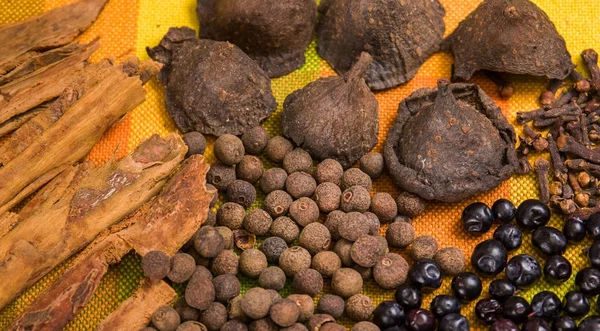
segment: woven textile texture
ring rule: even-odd
[[[120,59],[133,55],[147,60],[146,46],[155,46],[171,26],[188,26],[199,29],[195,12],[196,0],[110,0],[95,24],[79,38],[84,42],[101,35],[101,48],[92,56],[93,61],[110,56]],[[430,203],[427,207],[427,212],[413,220],[417,234],[434,236],[440,247],[458,246],[469,256],[476,244],[490,237],[494,229],[484,236],[475,237],[465,234],[460,223],[461,210],[471,202],[480,201],[490,204],[499,198],[508,198],[517,204],[526,199],[538,197],[538,189],[533,175],[513,177],[489,193],[454,204]],[[177,129],[165,110],[163,88],[154,78],[146,86],[148,92],[146,101],[110,130],[88,157],[98,164],[105,162],[117,151],[117,156],[123,156],[143,140],[155,133],[164,135]],[[549,15],[566,42],[575,63],[581,67],[580,53],[585,48],[599,48],[600,27],[595,21],[600,9],[600,1],[580,0],[532,0]],[[131,252],[120,264],[112,267],[90,302],[65,329],[71,330],[91,330],[133,292],[142,277],[139,257]],[[437,79],[450,76],[452,58],[447,54],[439,53],[432,56],[422,67],[414,79],[405,85],[376,94],[379,104],[380,127],[379,140],[375,150],[380,152],[386,134],[394,120],[399,102],[418,88],[435,86]],[[320,77],[334,75],[330,66],[316,54],[314,41],[307,51],[307,61],[303,67],[284,77],[272,80],[273,89],[279,105],[277,111],[263,124],[272,135],[280,134],[279,125],[281,106],[289,93]],[[480,75],[472,80],[481,86],[498,104],[507,118],[519,129],[515,122],[516,111],[538,108],[538,97],[547,82],[542,78],[513,77],[516,93],[510,100],[500,100],[492,83]],[[12,23],[71,2],[74,0],[0,0],[0,24]],[[0,313],[0,329],[6,328],[41,291],[52,283],[69,265],[67,261],[27,290]],[[446,35],[479,4],[481,0],[441,0],[446,10]],[[551,289],[561,297],[574,287],[574,277],[558,287],[542,281],[520,294],[529,299],[542,289]],[[571,246],[565,255],[574,265],[574,272],[588,265],[582,251],[591,242]],[[375,304],[393,298],[393,291],[382,291],[371,281],[367,281],[362,292],[371,297]],[[476,322],[473,303],[463,306],[463,312],[471,322],[472,330],[486,330],[485,326]],[[374,190],[388,192],[394,195],[398,193],[387,176],[375,181]],[[436,294],[450,293],[451,277],[445,277],[442,288],[426,295],[423,306],[428,307],[431,300]],[[543,260],[533,248],[527,234],[522,247],[515,254],[527,252]],[[550,226],[562,227],[563,217],[553,216]],[[258,285],[251,279],[242,279],[244,289]],[[215,160],[209,147],[207,155],[209,161]],[[484,297],[490,280],[484,279]],[[281,295],[287,295],[291,290],[288,285]],[[347,327],[352,326],[349,320],[341,320]],[[412,263],[404,250],[400,252]],[[175,288],[181,293],[181,286]]]

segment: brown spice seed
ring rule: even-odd
[[[438,247],[437,241],[433,237],[429,236],[418,236],[413,242],[410,249],[411,256],[414,260],[425,259],[433,259],[433,257],[437,251]]]
[[[244,219],[243,226],[246,230],[258,236],[262,236],[268,233],[271,227],[272,223],[272,219],[270,215],[265,211],[261,209],[253,209],[247,213]]]
[[[221,331],[248,331],[248,329],[246,325],[242,322],[238,320],[234,319],[232,319],[225,323],[220,330]]]
[[[461,249],[454,247],[446,247],[438,250],[434,256],[434,260],[440,265],[441,270],[444,274],[453,275],[459,274],[465,270],[466,259],[464,253]]]
[[[218,230],[213,227],[209,226],[205,226],[200,228],[194,237],[194,246],[199,254],[204,257],[209,258],[213,258],[217,256],[225,247],[224,239],[221,235]]]
[[[204,221],[202,225],[205,226],[215,226],[217,222],[217,217],[215,212],[211,209],[209,209],[207,213],[207,217],[205,221]],[[217,196],[216,194],[215,196]],[[211,203],[212,205],[212,202]]]
[[[385,163],[382,153],[371,152],[361,157],[359,162],[360,170],[367,174],[373,179],[379,178],[383,172]]]
[[[261,126],[257,126],[247,130],[242,136],[241,138],[246,154],[256,155],[260,154],[266,147],[269,141],[269,137],[268,133],[265,128]]]
[[[163,306],[158,309],[152,314],[152,324],[160,330],[175,330],[180,324],[180,317],[176,311],[171,307]]]
[[[264,170],[263,165],[259,158],[255,156],[249,155],[245,155],[240,163],[235,166],[237,178],[248,182],[254,184],[263,176]]]
[[[275,323],[281,327],[287,327],[293,325],[298,320],[300,313],[299,309],[297,305],[294,301],[288,299],[284,299],[276,303],[271,306],[270,313],[271,318]]]
[[[345,327],[339,324],[330,322],[331,323],[325,323],[325,324],[321,326],[320,331],[345,331],[346,329]]]
[[[245,218],[245,208],[237,203],[231,202],[226,202],[218,209],[217,214],[217,222],[219,225],[228,227],[230,229],[238,229],[242,227],[244,216]]]
[[[350,168],[344,172],[341,183],[341,187],[344,191],[351,187],[356,186],[360,186],[364,188],[368,191],[370,191],[372,187],[372,181],[370,177],[365,173],[358,168]]]
[[[338,240],[342,237],[339,234],[339,224],[345,223],[347,215],[343,211],[339,210],[334,210],[328,214],[324,224],[329,230],[333,240]]]
[[[221,163],[212,163],[206,176],[207,182],[213,185],[220,191],[226,191],[229,186],[236,178],[236,173],[234,168]]]
[[[372,278],[372,268],[370,267],[363,267],[357,264],[355,264],[352,268],[358,272],[364,280],[368,280]]]
[[[400,255],[393,253],[389,253],[379,258],[379,259],[373,268],[373,277],[376,283],[381,287],[385,289],[392,289],[397,287],[405,282],[408,274],[409,266],[405,259]]]
[[[248,326],[248,330],[251,331],[278,331],[278,326],[273,322],[271,318],[267,317],[252,321]]]
[[[222,304],[218,302],[213,302],[201,315],[199,321],[206,326],[209,331],[218,331],[227,321],[227,311],[226,307]]]
[[[371,212],[366,212],[362,214],[365,215],[369,223],[369,230],[368,234],[371,235],[377,235],[379,232],[381,225],[379,218],[373,213]]]
[[[320,184],[326,182],[330,182],[336,185],[341,185],[341,179],[344,172],[343,168],[340,163],[336,160],[332,159],[325,159],[319,163],[316,167],[315,174],[316,181]]]
[[[228,316],[230,320],[232,320],[247,321],[248,319],[241,307],[242,296],[240,295],[233,298],[228,302],[227,306]]]
[[[244,250],[249,249],[254,247],[256,243],[256,235],[253,234],[245,230],[241,229],[238,229],[233,231],[233,237],[235,244],[235,246],[242,250]]]
[[[211,279],[206,276],[202,275],[204,273],[199,273],[197,266],[197,270],[188,282],[185,291],[185,299],[188,305],[194,308],[201,310],[207,309],[210,304],[215,301],[215,289]]]
[[[287,154],[284,158],[283,163],[283,167],[289,175],[290,174],[295,172],[299,172],[311,173],[313,161],[312,158],[308,152],[301,148],[296,148]]]
[[[361,294],[355,294],[347,300],[346,305],[346,313],[348,317],[355,321],[364,321],[369,319],[374,309],[373,303],[369,297],[365,295]]]
[[[187,151],[186,157],[199,154],[204,154],[206,147],[206,139],[202,133],[193,131],[194,132],[190,132],[183,134],[182,138],[188,148],[188,153]]]
[[[298,238],[300,230],[297,224],[290,218],[285,216],[282,216],[275,219],[271,227],[270,233],[272,236],[276,236],[282,238],[287,244],[291,244],[295,240]]]
[[[319,252],[329,250],[331,242],[331,236],[327,228],[323,224],[315,222],[316,223],[311,223],[305,226],[301,233],[300,232],[299,241],[300,245],[306,249],[313,255]]]
[[[409,246],[414,240],[415,232],[414,227],[410,224],[406,222],[394,222],[389,225],[386,234],[386,238],[390,246],[397,248],[403,248]]]
[[[330,315],[334,318],[337,319],[341,318],[345,310],[345,306],[344,299],[339,296],[331,294],[324,294],[319,300],[317,306],[317,310],[321,313]]]
[[[319,272],[322,276],[327,278],[331,278],[335,272],[342,267],[342,261],[336,253],[332,251],[323,251],[316,254],[312,259],[311,267]]]
[[[149,251],[142,259],[142,269],[146,277],[156,280],[160,280],[166,277],[170,270],[170,260],[168,256],[163,252],[159,251]]]
[[[334,251],[338,256],[340,259],[343,266],[347,267],[351,267],[355,264],[351,256],[351,250],[353,242],[345,239],[341,239],[336,242],[336,243],[334,247]]]
[[[291,218],[297,223],[301,226],[307,226],[312,223],[317,222],[320,214],[319,209],[316,203],[311,199],[307,197],[302,197],[292,203],[289,209],[289,213]]]
[[[299,309],[300,314],[297,322],[304,323],[310,320],[314,313],[314,305],[313,298],[307,295],[301,294],[292,294],[287,297],[287,299],[291,300],[296,303]]]
[[[281,328],[280,331],[308,331],[307,327],[304,325],[300,323],[296,323],[291,326],[285,328]]]
[[[413,218],[419,215],[425,211],[425,207],[424,200],[418,196],[407,192],[402,192],[396,199],[397,206],[399,214],[405,215]]]
[[[292,197],[286,192],[281,190],[275,190],[270,193],[265,197],[263,205],[264,205],[264,210],[266,211],[274,218],[286,215],[293,201]]]
[[[285,274],[282,269],[276,266],[270,266],[261,273],[258,279],[258,283],[260,287],[267,289],[272,289],[276,291],[282,290],[285,285],[286,279]]]
[[[227,303],[231,299],[239,295],[240,294],[241,286],[240,282],[235,275],[231,274],[224,274],[215,277],[212,281],[215,291],[215,295],[216,301],[223,303]]]
[[[241,307],[244,313],[249,317],[253,319],[259,319],[264,317],[268,315],[270,308],[272,304],[271,297],[270,293],[266,290],[261,288],[256,287],[250,289],[246,291],[241,300]]]
[[[237,255],[233,251],[229,250],[224,250],[213,259],[211,266],[211,270],[214,275],[217,276],[225,274],[232,274],[236,275],[238,272],[239,264],[239,260]]]
[[[329,182],[325,182],[318,185],[315,191],[314,199],[318,206],[321,212],[328,213],[338,209],[340,205],[340,201],[342,193],[340,188],[336,185]]]
[[[388,223],[391,222],[398,212],[396,201],[393,198],[389,193],[379,192],[374,194],[371,200],[370,210],[384,223]]]
[[[343,211],[348,212],[356,211],[359,212],[366,212],[370,208],[371,198],[369,192],[364,187],[360,186],[353,186],[345,190],[342,194],[340,206]]]
[[[242,160],[245,153],[244,147],[242,141],[237,137],[233,135],[229,134],[223,134],[217,138],[214,144],[214,154],[217,159],[222,163],[230,166],[234,165],[238,163]]]
[[[207,327],[203,324],[199,322],[195,321],[188,321],[179,325],[175,331],[208,331]]]
[[[366,321],[362,321],[358,323],[357,323],[352,327],[351,331],[378,331],[380,330],[378,326],[370,322]]]
[[[305,172],[296,172],[289,174],[286,180],[286,190],[294,199],[298,199],[302,197],[311,197],[314,193],[316,189],[317,184],[313,177],[309,174]]]
[[[256,249],[247,249],[241,253],[239,262],[240,260],[239,268],[242,273],[247,276],[251,278],[258,278],[260,274],[267,268],[268,264],[266,257],[262,252]]]
[[[323,325],[327,323],[335,322],[335,320],[332,316],[325,314],[314,314],[309,320],[307,325],[309,330],[320,330]]]
[[[293,277],[297,273],[302,270],[310,268],[311,262],[311,256],[309,252],[305,249],[299,246],[295,246],[287,249],[281,253],[279,260],[279,266],[285,273],[289,277]]]
[[[233,233],[231,229],[225,226],[217,226],[215,228],[223,238],[225,247],[226,250],[231,249],[233,248],[234,240],[234,238]]]
[[[360,292],[362,288],[363,284],[363,280],[360,274],[356,271],[352,269],[348,268],[341,268],[334,273],[331,284],[331,288],[334,293],[344,298],[348,298]]]
[[[230,202],[234,202],[239,204],[245,208],[249,208],[253,204],[256,199],[256,190],[254,186],[250,183],[246,181],[240,180],[235,180],[227,189],[227,197]]]
[[[198,320],[198,319],[200,315],[200,311],[194,308],[189,306],[186,302],[184,298],[180,298],[182,299],[177,300],[173,307],[176,310],[180,317],[182,322],[183,321],[194,320]]]
[[[356,240],[353,244],[351,248],[351,256],[353,261],[360,266],[369,268],[375,265],[379,258],[383,253],[382,248],[378,239],[373,236],[362,236]]]
[[[288,248],[287,243],[282,238],[273,236],[265,239],[261,245],[260,249],[265,255],[269,263],[276,264],[279,262],[279,257],[284,250]]]
[[[260,180],[260,188],[263,193],[268,194],[276,190],[285,190],[285,185],[287,178],[287,173],[284,169],[280,168],[271,168],[266,170],[262,176]]]
[[[191,277],[194,272],[196,268],[196,264],[194,259],[191,255],[184,253],[176,253],[170,260],[170,270],[167,276],[169,279],[175,283],[182,283],[186,281]]]
[[[323,278],[321,274],[317,271],[309,268],[300,271],[294,276],[293,281],[294,288],[296,293],[301,294],[305,294],[310,295],[312,298],[322,291],[323,287]]]
[[[293,150],[294,147],[290,141],[281,136],[276,136],[271,138],[268,143],[265,149],[265,153],[268,158],[272,161],[276,163],[282,163],[286,155]]]
[[[351,212],[346,215],[346,221],[338,225],[338,230],[341,237],[350,241],[356,241],[359,237],[369,234],[370,226],[366,216],[359,212]]]

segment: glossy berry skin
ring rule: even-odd
[[[520,331],[520,330],[517,324],[512,321],[508,319],[501,319],[497,321],[491,326],[490,331]]]
[[[555,331],[577,331],[577,324],[571,317],[564,315],[563,315],[554,320],[552,324],[552,330]]]
[[[407,329],[403,326],[395,326],[393,327],[384,329],[382,330],[389,331],[406,331]]]
[[[586,225],[586,229],[589,235],[595,240],[600,239],[600,213],[593,213],[585,223]]]
[[[578,329],[578,331],[596,331],[600,330],[600,316],[596,315],[592,315],[587,317],[580,322]]]
[[[480,243],[475,247],[471,257],[471,264],[475,270],[485,276],[494,276],[503,271],[506,266],[508,255],[507,251],[503,244],[499,241],[494,239],[489,239]]]
[[[579,290],[579,291],[588,296],[594,296],[600,294],[600,270],[590,267],[582,269],[577,273],[575,280],[575,284]]]
[[[469,302],[474,300],[478,298],[482,291],[482,284],[480,278],[476,275],[470,272],[462,272],[454,277],[451,284],[451,287],[455,296],[462,302]]]
[[[377,325],[380,329],[385,330],[385,329],[397,326],[401,326],[404,324],[405,314],[403,309],[397,302],[391,301],[383,301],[377,306],[373,312],[373,323]]]
[[[403,307],[405,311],[420,308],[422,304],[422,299],[420,291],[416,288],[408,285],[403,285],[398,288],[395,293],[395,300]]]
[[[591,246],[588,250],[587,254],[591,265],[592,267],[600,269],[600,240],[596,240]]]
[[[541,226],[534,230],[532,237],[532,242],[534,247],[535,247],[543,253],[547,255],[561,255],[565,252],[567,245],[567,240],[563,233],[557,229],[552,227],[545,226]]]
[[[529,230],[533,230],[538,227],[545,225],[549,222],[551,213],[548,207],[544,203],[539,200],[534,199],[530,199],[523,202],[518,206],[516,214],[516,221],[518,225],[524,229]]]
[[[501,302],[505,301],[505,300],[514,295],[516,290],[516,286],[511,282],[507,280],[503,279],[496,279],[491,282],[489,286],[489,293],[491,297]]]
[[[490,325],[502,318],[502,304],[498,300],[490,298],[486,298],[477,302],[475,308],[475,312],[476,316],[486,324]]]
[[[492,211],[486,204],[480,202],[476,202],[469,205],[463,210],[462,215],[462,220],[465,230],[471,233],[477,233],[481,234],[489,231],[493,223],[494,219]]]
[[[524,331],[552,331],[550,326],[548,322],[542,319],[538,318],[531,318],[524,323],[521,330]]]
[[[529,315],[532,311],[532,309],[528,302],[523,298],[518,296],[514,296],[507,299],[503,306],[503,316],[506,318],[511,320],[517,324],[520,324],[527,320]]]
[[[565,237],[569,243],[576,243],[580,242],[585,239],[586,234],[586,230],[585,223],[581,219],[577,218],[569,218],[565,223],[563,227],[563,233]]]
[[[543,291],[538,293],[532,298],[531,303],[532,309],[536,317],[549,321],[551,321],[559,317],[562,311],[562,304],[560,299],[554,292],[548,291]]]
[[[502,224],[494,231],[493,238],[499,241],[503,244],[507,251],[510,251],[518,249],[521,246],[523,237],[521,232],[518,227],[512,224]]]
[[[570,291],[565,296],[563,303],[563,310],[565,314],[571,317],[575,318],[580,317],[585,315],[589,312],[590,308],[590,303],[588,298],[584,294],[580,292]]]
[[[542,270],[540,264],[534,257],[527,254],[521,254],[512,257],[508,262],[506,268],[506,275],[507,279],[514,283],[517,287],[524,288],[531,286],[541,278],[542,274]]]
[[[495,201],[491,208],[493,216],[495,221],[502,223],[509,223],[515,218],[516,214],[516,208],[512,202],[506,199],[500,199]]]
[[[437,319],[441,319],[445,316],[449,314],[460,314],[461,306],[460,301],[456,297],[448,295],[437,295],[432,301],[430,305],[430,310]]]
[[[545,278],[550,282],[555,284],[562,283],[569,279],[572,274],[572,266],[570,262],[564,257],[560,255],[554,255],[548,257],[545,262],[544,268],[543,270]]]
[[[442,282],[442,274],[439,265],[434,261],[430,259],[420,259],[411,266],[408,273],[407,277],[411,285],[423,291],[430,291],[436,289],[440,287]]]
[[[470,327],[469,323],[465,316],[458,314],[448,314],[441,319],[438,327],[438,331],[469,331]]]
[[[406,314],[405,325],[407,330],[412,331],[434,331],[436,326],[436,320],[434,316],[430,311],[423,309],[415,309],[410,311]]]

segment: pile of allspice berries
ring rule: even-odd
[[[465,254],[455,246],[439,249],[434,237],[416,235],[410,219],[425,211],[424,202],[417,196],[404,192],[395,199],[389,193],[379,192],[372,194],[372,179],[380,177],[385,168],[381,153],[368,153],[359,160],[360,167],[344,170],[337,160],[328,159],[314,165],[310,154],[279,135],[270,139],[265,129],[259,126],[247,131],[241,138],[226,134],[215,140],[214,153],[218,162],[212,165],[207,175],[207,187],[223,192],[227,200],[215,212],[211,209],[205,223],[179,253],[171,257],[157,250],[146,254],[141,261],[145,276],[157,280],[167,278],[174,283],[185,283],[185,295],[172,307],[162,307],[152,315],[152,324],[142,331],[255,330],[346,330],[335,321],[345,316],[356,322],[351,330],[380,330],[370,321],[375,306],[370,297],[362,293],[364,280],[371,279],[383,289],[392,290],[406,282],[409,265],[405,258],[389,249],[407,249],[414,260],[426,258],[435,260],[443,272],[454,275],[465,269]],[[183,136],[191,154],[205,153],[206,141],[200,133],[189,133]],[[258,280],[259,287],[247,289],[243,295],[238,273]],[[256,201],[257,186],[265,196],[262,208],[247,210]],[[279,293],[290,279],[294,293],[283,299]],[[279,166],[264,170],[261,154]],[[322,294],[325,281],[330,282],[331,293]],[[379,235],[382,224],[388,224],[384,237]],[[217,195],[210,206],[216,208]]]

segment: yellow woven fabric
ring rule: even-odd
[[[197,29],[198,24],[195,12],[196,0],[111,0],[101,14],[98,20],[80,39],[87,42],[99,34],[102,46],[92,59],[98,60],[109,55],[120,59],[133,54],[147,60],[145,46],[155,46],[171,26],[189,26]],[[487,194],[454,204],[430,203],[425,214],[415,219],[413,223],[419,235],[430,235],[436,238],[440,247],[458,246],[469,256],[476,244],[490,237],[493,232],[477,237],[466,235],[459,221],[462,209],[471,202],[480,201],[490,204],[498,198],[508,198],[517,204],[526,199],[538,197],[538,190],[534,176],[515,176]],[[176,130],[174,123],[167,115],[164,104],[164,93],[158,81],[154,79],[147,84],[147,100],[107,133],[101,142],[93,149],[90,158],[98,164],[107,161],[116,149],[119,156],[124,155],[144,139],[155,133],[163,135]],[[600,1],[582,0],[532,0],[548,14],[564,38],[576,64],[581,65],[579,54],[584,49],[598,46],[600,27],[596,21],[600,8]],[[118,265],[112,267],[91,301],[65,329],[72,330],[91,330],[133,292],[142,276],[138,257],[131,253]],[[386,134],[394,120],[399,102],[417,88],[434,86],[438,78],[450,76],[451,56],[440,53],[431,57],[422,67],[412,81],[400,87],[376,94],[379,104],[380,123],[379,142],[375,149],[380,152]],[[279,124],[282,102],[289,93],[320,77],[335,74],[328,64],[317,56],[314,42],[308,50],[306,64],[300,69],[284,77],[273,80],[273,89],[279,105],[277,111],[263,124],[273,136],[280,133]],[[538,95],[545,87],[545,79],[517,77],[513,80],[516,93],[510,100],[499,100],[494,86],[482,76],[476,76],[473,81],[483,87],[496,101],[510,121],[515,124],[516,111],[536,108]],[[68,0],[0,0],[0,24],[15,22],[74,1]],[[55,280],[69,265],[68,261],[27,290],[12,303],[0,312],[0,329],[6,328],[40,292]],[[479,4],[481,0],[441,0],[446,10],[445,20],[447,34]],[[560,297],[573,288],[574,275],[570,281],[559,286],[551,285],[542,280],[535,287],[520,294],[529,299],[541,289],[553,289]],[[575,271],[587,265],[582,250],[590,241],[570,247],[565,255],[573,263]],[[382,291],[372,282],[366,282],[363,292],[371,297],[375,304],[393,298],[393,291]],[[471,320],[472,330],[486,330],[485,326],[478,323],[473,313],[474,303],[463,307],[463,313]],[[375,190],[397,193],[388,176],[375,181]],[[423,306],[427,307],[435,294],[450,293],[450,278],[445,276],[442,288],[426,296]],[[532,247],[528,234],[522,248],[513,254],[526,252],[544,260]],[[564,219],[554,215],[550,225],[561,227]],[[244,288],[256,285],[253,280],[243,279]],[[214,160],[210,148],[207,152],[209,161]],[[484,296],[490,280],[484,281]],[[286,295],[290,290],[288,286],[281,294]],[[348,327],[351,321],[342,320]],[[406,252],[398,251],[408,258]]]

